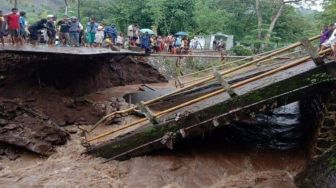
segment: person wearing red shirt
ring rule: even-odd
[[[13,8],[12,11],[12,13],[6,16],[8,26],[8,30],[12,40],[13,45],[14,45],[19,42],[19,35],[20,25],[19,21],[20,17],[18,14],[18,10],[17,8]]]

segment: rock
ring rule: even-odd
[[[125,102],[125,99],[123,98],[119,98],[121,97],[117,98],[117,100],[115,101],[120,102]]]
[[[126,113],[122,113],[121,115],[122,117],[126,117],[130,114]]]
[[[59,120],[55,123],[61,127],[63,127],[67,125],[66,121],[62,120]],[[50,122],[49,124],[51,124]]]
[[[116,97],[112,97],[108,100],[111,102],[116,101],[118,99]]]
[[[113,118],[112,123],[119,124],[121,124],[123,122],[123,118],[119,117],[115,117],[117,118]]]
[[[5,130],[12,130],[17,128],[18,126],[15,124],[9,124],[3,127]]]
[[[70,117],[69,115],[65,115],[64,120],[66,123],[66,125],[71,125],[75,123],[75,121],[74,117]]]
[[[5,119],[0,119],[0,126],[3,126],[8,124],[8,121]]]
[[[45,138],[43,139],[46,141],[51,143],[55,143],[55,144],[59,142],[60,138],[60,136],[56,134],[51,134],[53,135],[49,135]]]
[[[70,98],[64,98],[63,101],[64,105],[69,108],[76,108],[75,101],[74,99]]]
[[[78,131],[79,130],[75,127],[69,127],[65,128],[66,131],[71,134],[76,134]]]
[[[328,188],[334,188],[336,184],[336,145],[332,147],[326,152],[319,157],[315,159],[312,160],[308,165],[305,170],[300,173],[295,177],[295,181],[296,185],[300,188],[321,188],[319,187]]]

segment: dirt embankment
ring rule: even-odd
[[[35,55],[22,55],[16,54],[12,55],[0,53],[0,87],[6,90],[20,89],[23,85],[31,87],[52,87],[66,95],[71,96],[79,96],[112,87],[117,86],[136,84],[167,82],[166,78],[160,74],[157,70],[147,63],[147,59],[141,56],[135,57],[124,55],[114,55],[113,57],[97,56],[98,57],[69,55],[66,56],[58,55],[39,56]]]
[[[6,154],[15,160],[16,156],[13,153],[12,146],[26,149],[42,155],[49,155],[54,150],[54,146],[66,143],[69,135],[64,127],[71,125],[89,125],[93,124],[101,117],[112,110],[118,110],[118,105],[115,104],[116,99],[112,98],[105,101],[93,101],[87,100],[84,95],[115,86],[142,83],[146,83],[165,82],[166,80],[158,71],[147,64],[145,59],[141,57],[135,58],[124,56],[120,56],[108,57],[100,56],[95,59],[89,57],[73,56],[66,57],[60,56],[24,55],[0,54],[0,154]],[[124,103],[124,100],[118,100],[117,102]]]

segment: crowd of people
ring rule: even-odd
[[[95,18],[90,18],[90,21],[84,27],[80,22],[76,16],[69,17],[65,14],[62,19],[58,20],[56,16],[50,15],[32,24],[28,24],[26,14],[26,12],[13,8],[10,13],[5,15],[1,10],[0,13],[0,41],[2,46],[4,46],[6,41],[15,45],[24,45],[25,43],[29,43],[35,46],[42,43],[46,44],[50,47],[58,46],[69,47],[79,47],[83,46],[90,47],[106,48],[116,46],[120,48],[135,47],[143,48],[147,52],[154,52],[154,53],[166,51],[172,53],[188,53],[189,51],[190,41],[187,36],[177,36],[173,35],[165,36],[156,36],[153,32],[143,31],[138,24],[134,23],[127,28],[126,37],[123,32],[118,32],[116,25],[112,24],[98,23]]]

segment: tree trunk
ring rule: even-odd
[[[81,21],[80,12],[80,0],[78,0],[77,7],[78,13],[78,17],[79,23]]]
[[[68,15],[68,4],[67,0],[64,0],[65,6],[65,11],[64,15]]]
[[[18,6],[18,1],[16,0],[14,2],[14,8],[17,8]]]
[[[286,3],[282,2],[276,14],[272,19],[271,23],[267,32],[265,36],[264,41],[265,46],[266,48],[269,42],[274,28],[278,20],[282,14],[283,12],[284,6],[285,8],[285,4]]]
[[[262,38],[262,22],[263,24],[262,16],[260,10],[260,0],[256,0],[255,3],[256,9],[256,13],[258,24],[258,39],[261,40]]]
[[[257,30],[258,34],[257,32],[258,37],[257,35],[259,41],[262,41],[262,28],[263,20],[262,15],[260,9],[260,0],[256,0],[255,3],[256,14],[258,23]],[[261,43],[259,48],[262,49],[264,49],[264,43]]]

